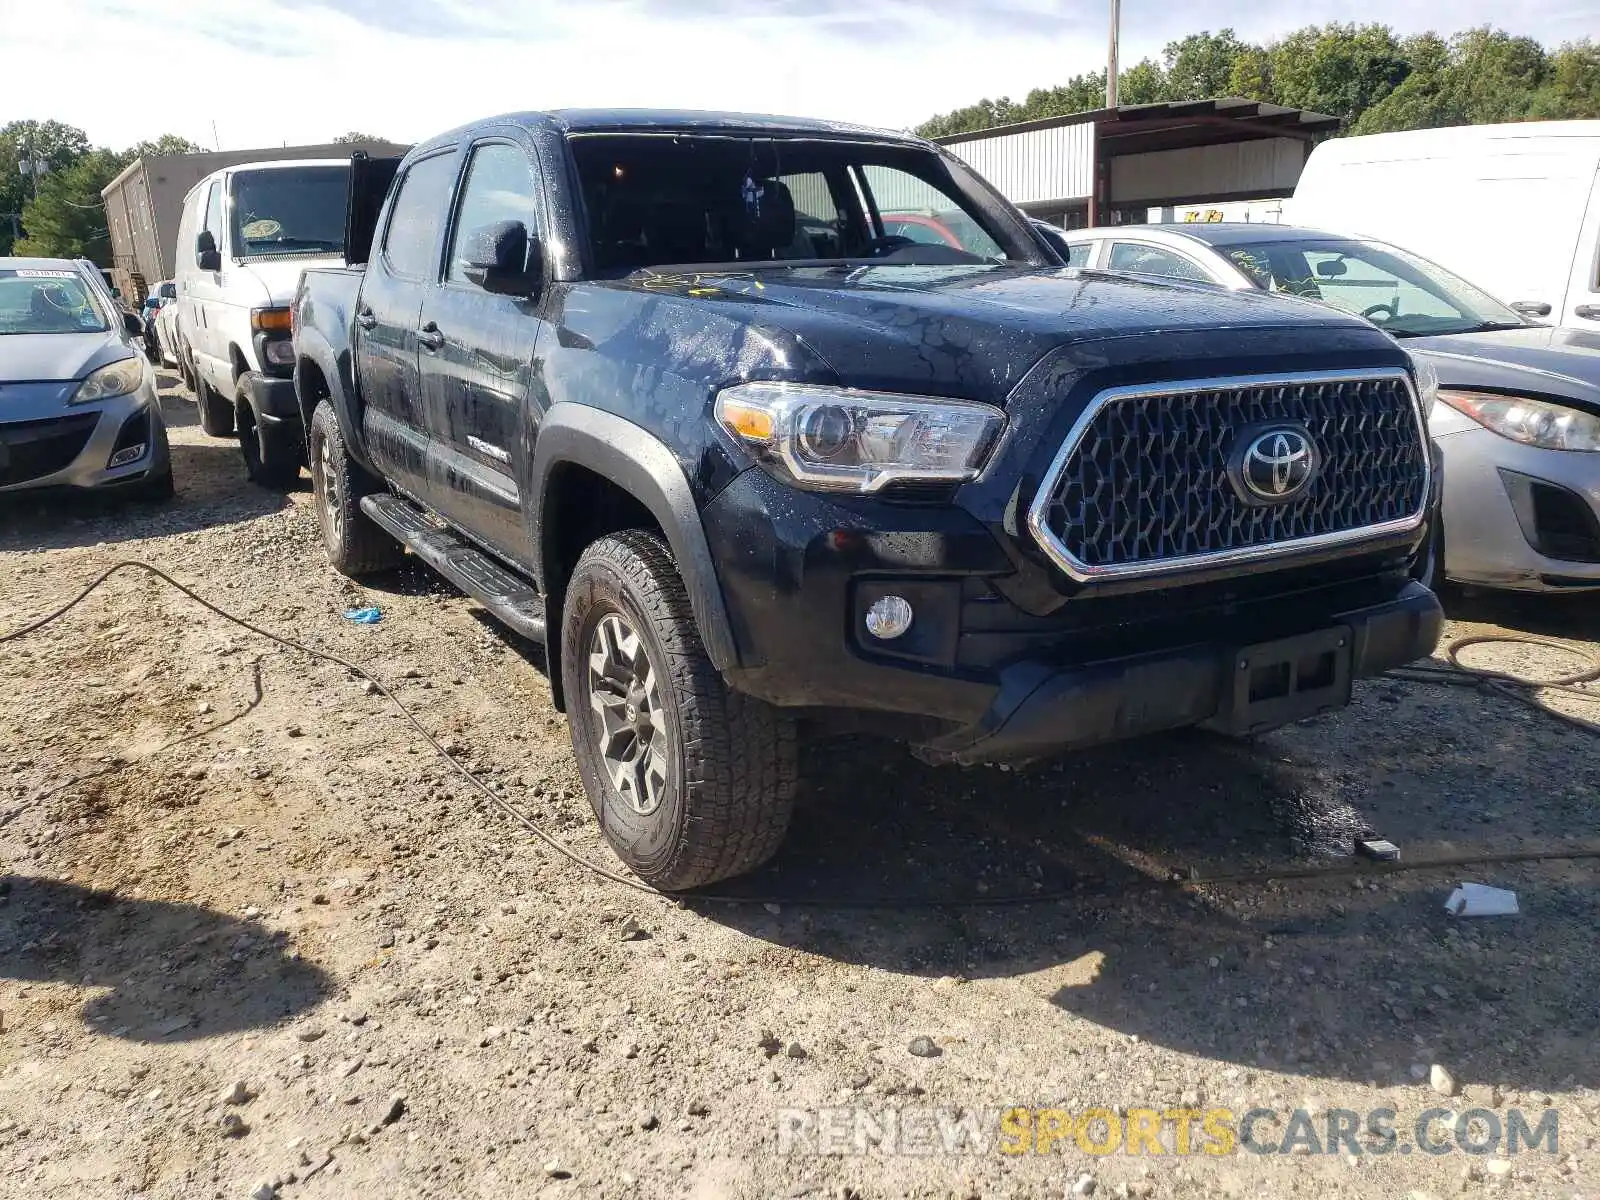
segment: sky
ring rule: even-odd
[[[833,118],[898,129],[982,98],[1024,94],[1105,64],[1108,11],[1102,0],[448,0],[0,0],[5,52],[0,77],[0,124],[19,118],[58,119],[86,130],[93,143],[118,148],[171,131],[210,148],[238,149],[321,142],[353,130],[407,143],[500,112],[565,107],[690,107]],[[1241,37],[1259,42],[1309,23],[1381,21],[1404,33],[1497,24],[1551,45],[1600,32],[1600,0],[1555,0],[1539,5],[1507,5],[1501,0],[1301,0],[1293,5],[1191,0],[1123,0],[1122,57],[1126,66],[1191,32],[1232,26]]]

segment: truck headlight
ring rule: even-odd
[[[135,391],[141,384],[144,378],[144,361],[138,358],[126,358],[103,366],[90,373],[79,385],[69,400],[68,404],[81,404],[113,398]]]
[[[1002,410],[977,402],[781,382],[753,382],[727,387],[716,398],[716,414],[720,424],[766,460],[782,465],[797,484],[808,489],[873,493],[895,482],[965,482],[978,474],[1006,424]]]
[[[1600,417],[1567,406],[1530,398],[1444,388],[1437,394],[1442,402],[1499,435],[1527,445],[1563,451],[1600,451]]]

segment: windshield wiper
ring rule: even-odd
[[[1516,322],[1504,322],[1486,321],[1463,332],[1477,333],[1501,331],[1507,330],[1529,328],[1529,323],[1520,321]]]
[[[275,248],[302,248],[335,251],[340,249],[340,245],[325,239],[311,239],[288,237],[252,240],[246,239],[247,248],[254,253],[270,253]]]

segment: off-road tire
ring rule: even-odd
[[[381,488],[350,456],[334,410],[326,401],[316,407],[309,433],[309,459],[318,515],[330,563],[340,574],[356,578],[392,569],[404,559],[404,549],[360,510],[360,498]],[[338,521],[333,520],[330,503],[337,509]],[[328,486],[330,473],[335,485],[331,493]]]
[[[200,427],[209,436],[220,438],[233,436],[235,431],[234,406],[214,390],[195,370],[193,376],[194,382],[193,389],[195,396]]]
[[[260,425],[247,400],[240,399],[236,414],[236,424],[241,452],[248,476],[253,483],[270,490],[281,491],[290,489],[298,482],[303,456],[297,441],[285,431]]]
[[[632,529],[595,541],[582,554],[566,590],[560,635],[562,671],[577,764],[602,832],[617,854],[642,879],[665,892],[692,889],[754,870],[777,851],[787,832],[799,780],[795,723],[771,705],[729,690],[706,654],[683,581],[667,546],[657,532]],[[643,816],[622,797],[603,766],[589,681],[589,664],[595,628],[610,613],[620,613],[641,639],[658,682],[671,761],[659,808]]]

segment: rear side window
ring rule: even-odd
[[[463,188],[447,269],[447,279],[457,283],[466,279],[460,254],[465,239],[484,227],[507,221],[520,221],[534,238],[540,235],[538,187],[526,153],[515,145],[492,143],[480,146],[474,151]]]
[[[1088,266],[1092,244],[1086,242],[1066,243],[1065,252],[1066,263],[1070,267],[1083,268]]]
[[[1156,246],[1127,242],[1113,242],[1108,267],[1113,271],[1147,274],[1198,282],[1212,282],[1198,266],[1179,254]]]
[[[457,155],[451,152],[423,159],[408,169],[402,178],[392,206],[383,244],[385,262],[392,274],[415,279],[432,278],[437,270],[439,232],[449,205],[451,191],[455,180]]]

